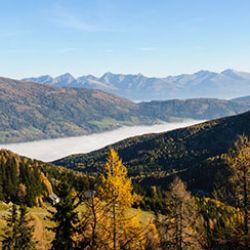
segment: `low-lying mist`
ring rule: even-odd
[[[94,134],[83,136],[54,139],[36,141],[30,142],[11,144],[4,144],[0,145],[0,148],[5,148],[24,156],[44,161],[53,161],[71,154],[82,153],[86,153],[102,148],[106,146],[127,138],[138,135],[149,133],[155,133],[167,131],[179,128],[188,126],[202,122],[203,121],[191,120],[187,120],[187,121],[175,123],[165,123],[157,125],[147,126],[142,126],[124,127],[111,131],[102,133]]]

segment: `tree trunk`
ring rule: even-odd
[[[247,168],[248,167],[244,166],[243,173],[243,193],[244,191],[243,196],[244,196],[243,200],[244,218],[244,227],[245,245],[246,249],[250,249],[247,247],[249,246],[248,239],[249,228],[248,227],[248,187],[247,172]]]
[[[114,202],[113,204],[113,249],[116,250],[117,250],[117,241],[116,236],[117,238],[116,222],[116,206],[115,208],[116,204]]]

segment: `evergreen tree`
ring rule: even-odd
[[[27,209],[25,206],[21,206],[19,210],[20,212],[20,214],[18,222],[18,233],[16,239],[16,249],[31,250],[35,249],[35,243],[32,238],[34,227],[29,225],[30,221],[27,217]]]
[[[58,194],[60,198],[60,202],[55,205],[56,210],[53,214],[52,220],[57,223],[57,226],[52,230],[55,231],[55,237],[52,243],[52,250],[70,250],[75,249],[76,243],[74,237],[76,230],[76,225],[78,222],[78,214],[75,210],[77,206],[74,201],[76,200],[72,196],[72,190],[66,179],[60,183],[58,190]]]
[[[5,200],[10,201],[16,201],[17,188],[18,184],[18,176],[17,172],[18,164],[17,158],[16,160],[14,156],[8,158],[4,167],[5,169],[5,175],[3,181],[5,182],[3,183],[4,191],[3,189],[5,196],[6,194]]]
[[[198,211],[201,217],[201,226],[199,232],[199,242],[202,249],[209,250],[222,249],[226,249],[227,243],[228,241],[233,246],[229,238],[228,234],[232,229],[234,225],[234,218],[233,213],[229,210],[233,210],[233,209],[216,200],[209,198],[197,198]]]
[[[18,211],[14,204],[11,211],[11,215],[7,218],[7,224],[3,238],[2,244],[3,246],[3,250],[15,250],[20,249],[27,250],[31,250],[35,249],[35,243],[32,238],[33,229],[34,228],[29,225],[30,221],[27,217],[27,210],[25,206],[21,206]],[[19,212],[20,215],[18,217],[18,212]]]
[[[15,205],[13,205],[11,211],[11,213],[7,219],[6,218],[7,223],[6,228],[5,228],[2,242],[2,246],[3,250],[11,250],[16,249],[16,242],[18,227],[18,218],[17,209]]]

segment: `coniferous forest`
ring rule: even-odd
[[[129,177],[128,171],[116,151],[111,148],[108,153],[105,165],[100,167],[99,172],[95,175],[80,173],[23,158],[8,151],[1,151],[1,199],[4,204],[13,203],[5,213],[3,220],[1,243],[3,249],[136,249],[249,249],[250,236],[249,229],[249,192],[250,180],[249,176],[250,168],[250,141],[247,136],[241,135],[227,154],[223,156],[226,163],[231,172],[227,186],[218,187],[210,196],[190,192],[186,183],[176,173],[167,190],[152,185],[146,193],[140,188],[140,184]],[[39,230],[46,230],[51,239],[41,246],[41,240],[35,237],[36,218],[32,213],[32,207],[40,207],[44,214],[43,220],[50,226]],[[60,199],[54,203],[47,199],[54,191]]]

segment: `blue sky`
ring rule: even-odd
[[[69,71],[75,76],[90,74],[99,76],[108,71],[116,73],[140,73],[150,76],[163,76],[194,72],[203,69],[218,71],[228,68],[250,72],[250,1],[245,0],[93,0],[0,0],[0,76],[19,78],[48,74],[55,76]]]

